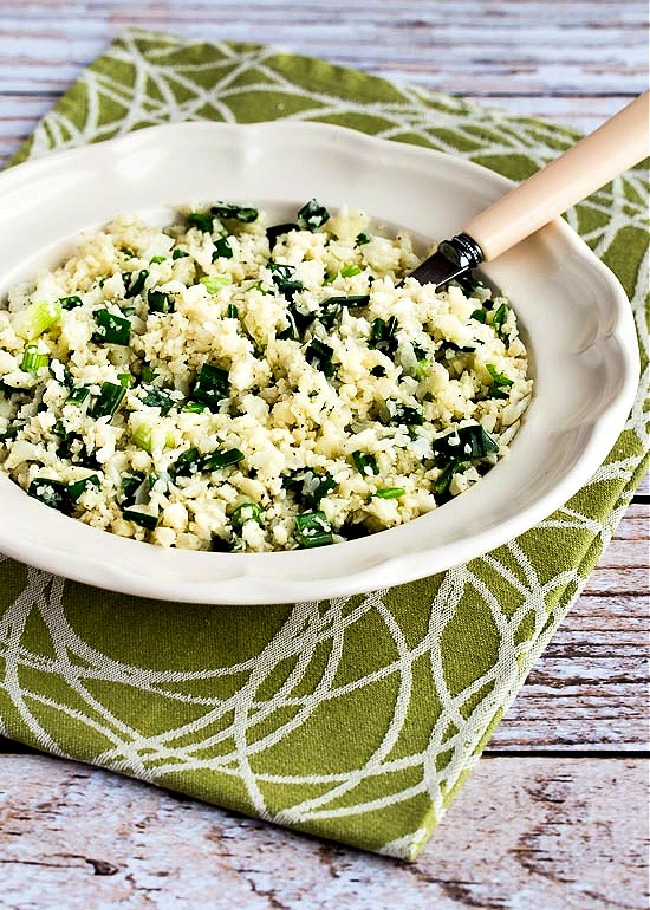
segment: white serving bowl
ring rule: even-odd
[[[524,532],[561,505],[584,484],[603,461],[622,428],[633,401],[639,368],[635,331],[629,303],[618,281],[568,226],[559,219],[485,268],[486,277],[511,298],[528,351],[536,389],[525,420],[508,453],[478,484],[444,506],[405,525],[359,540],[312,550],[228,554],[164,549],[91,528],[36,501],[0,472],[0,551],[21,561],[101,588],[173,601],[259,604],[314,600],[386,587],[432,574],[474,558]],[[0,175],[0,298],[15,283],[57,263],[71,250],[80,229],[96,229],[121,212],[139,212],[160,220],[167,208],[223,200],[259,205],[279,215],[315,196],[330,209],[345,205],[364,209],[379,221],[400,225],[429,240],[451,237],[468,219],[505,193],[512,183],[488,170],[436,151],[377,139],[334,126],[285,122],[245,125],[194,122],[145,129],[114,140],[28,162]]]

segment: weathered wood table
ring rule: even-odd
[[[634,501],[586,589],[494,735],[483,758],[417,863],[408,866],[293,834],[82,765],[59,761],[0,740],[0,908],[107,908],[115,906],[173,908],[306,908],[444,910],[463,907],[559,910],[574,908],[642,908],[647,906],[648,610],[648,484]],[[519,0],[403,0],[305,2],[301,0],[172,0],[0,1],[0,163],[7,159],[57,97],[127,23],[208,38],[266,42],[395,78],[505,106],[512,111],[548,117],[589,131],[647,86],[646,4],[640,0]]]

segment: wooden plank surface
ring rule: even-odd
[[[648,736],[648,478],[580,597],[497,730],[484,757],[466,783],[418,863],[408,867],[331,844],[302,837],[100,771],[31,754],[9,754],[19,747],[7,743],[0,757],[0,909],[134,907],[288,908],[359,910],[489,908],[512,910],[591,910],[647,907],[647,762]],[[0,164],[8,158],[75,77],[127,25],[168,30],[191,37],[267,43],[504,108],[517,114],[546,117],[588,132],[647,86],[647,4],[638,0],[453,0],[351,0],[246,0],[140,0],[0,1]]]
[[[63,763],[41,756],[0,756],[0,909],[108,910],[115,907],[232,910],[332,910],[455,910],[471,908],[514,910],[639,910],[646,905],[647,882],[644,870],[648,827],[646,767],[639,760],[528,758],[483,760],[465,784],[434,837],[414,864],[407,865],[292,833],[74,763]]]

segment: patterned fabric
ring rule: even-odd
[[[145,779],[232,809],[364,848],[411,859],[417,854],[586,579],[616,527],[643,472],[648,440],[644,407],[647,385],[647,171],[639,166],[570,212],[567,219],[623,282],[635,310],[642,348],[643,378],[634,411],[605,465],[565,507],[509,545],[437,577],[365,596],[287,606],[227,607],[151,602],[92,589],[4,559],[0,564],[0,727],[6,735],[49,751]],[[131,30],[92,65],[46,117],[14,162],[173,120],[213,119],[239,122],[306,119],[341,124],[393,140],[416,143],[460,155],[516,179],[525,178],[577,138],[562,127],[469,106],[463,102],[266,47],[201,43]]]

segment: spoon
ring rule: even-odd
[[[409,275],[423,284],[441,285],[484,262],[492,261],[556,217],[650,154],[650,91],[646,91],[600,127],[538,172],[514,188],[487,209],[471,219],[459,234],[440,243],[437,250]]]

